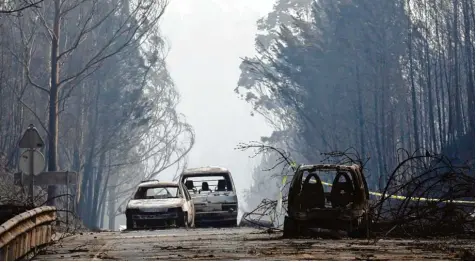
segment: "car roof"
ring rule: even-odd
[[[359,166],[355,164],[351,165],[345,165],[327,164],[317,164],[313,165],[301,165],[299,168],[299,170],[312,170],[316,169],[325,170],[333,170],[352,171],[350,172],[354,171],[354,172],[359,170]]]
[[[198,174],[196,175],[203,174],[218,174],[229,173],[229,170],[225,168],[216,166],[206,166],[208,167],[191,168],[187,169],[184,171],[183,171],[182,175],[193,175]]]
[[[177,182],[161,181],[156,180],[153,180],[149,181],[141,182],[139,185],[139,187],[162,187],[160,186],[168,187],[166,186],[173,187],[178,187],[179,184]]]

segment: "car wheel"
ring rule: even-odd
[[[130,217],[126,217],[126,229],[128,230],[132,230],[133,228],[133,219]]]
[[[287,216],[285,216],[283,228],[283,237],[286,238],[294,238],[300,235],[300,228],[298,224],[295,220]]]
[[[368,215],[366,216],[364,216],[360,224],[359,224],[357,229],[351,232],[348,233],[349,237],[356,238],[365,238],[372,237],[373,235],[371,228],[371,221],[368,217]]]
[[[237,225],[237,220],[236,219],[231,221],[227,223],[226,222],[226,226],[231,227],[236,227]]]
[[[182,227],[186,226],[186,223],[188,223],[188,219],[186,219],[186,212],[185,212],[180,215],[179,213],[179,215],[176,222],[176,226],[178,227]]]

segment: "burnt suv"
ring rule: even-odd
[[[199,168],[193,168],[185,170],[180,176],[179,181],[185,185],[193,200],[195,211],[195,221],[197,226],[237,226],[238,205],[238,201],[231,173],[227,169],[219,167],[203,167]]]
[[[290,238],[322,230],[326,230],[334,232],[341,231],[345,231],[350,236],[362,236],[367,233],[370,221],[369,214],[369,192],[365,177],[362,173],[359,165],[349,165],[318,164],[316,165],[301,165],[296,171],[289,187],[287,215],[284,222],[284,237]],[[323,181],[332,181],[332,186],[324,188]]]

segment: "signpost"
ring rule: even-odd
[[[34,150],[26,150],[21,156],[19,162],[19,168],[23,173],[28,174],[38,175],[40,172],[44,170],[45,166],[45,159],[42,153],[38,151]]]
[[[28,129],[25,132],[19,142],[19,147],[26,150],[22,154],[19,160],[19,169],[23,172],[14,174],[14,181],[15,185],[29,184],[29,195],[32,206],[34,204],[34,185],[48,186],[51,185],[65,185],[67,188],[67,196],[66,207],[69,212],[69,188],[70,184],[78,185],[79,183],[78,174],[73,171],[52,171],[44,172],[46,162],[43,154],[37,150],[44,147],[44,142],[34,125],[29,125]],[[67,213],[66,220],[68,225],[69,214]],[[55,196],[48,196],[49,199]]]
[[[28,184],[32,182],[32,178],[34,178],[34,183],[39,186],[56,185],[73,185],[78,183],[78,176],[76,172],[70,171],[48,171],[46,172],[42,172],[37,175],[33,176],[29,175],[23,175],[23,183]],[[15,173],[14,176],[14,180],[16,185],[20,185],[22,176],[22,173]]]
[[[47,172],[41,172],[36,175],[24,175],[21,173],[14,173],[14,181],[15,185],[21,185],[22,183],[32,185],[34,181],[34,183],[39,186],[58,185],[65,185],[67,189],[66,210],[69,211],[70,209],[70,204],[69,189],[70,185],[78,185],[79,181],[77,172],[71,171],[49,171]],[[66,216],[66,220],[67,226],[69,223],[69,214],[67,211]],[[23,176],[23,182],[21,181]]]
[[[23,135],[19,143],[19,147],[23,149],[27,149],[26,153],[23,153],[19,161],[20,169],[31,176],[31,180],[29,184],[29,194],[30,200],[32,205],[34,205],[34,176],[40,172],[44,169],[45,160],[42,154],[36,149],[44,147],[44,143],[36,128],[31,123],[28,128]],[[36,165],[34,164],[36,159]],[[37,172],[35,175],[35,170]]]

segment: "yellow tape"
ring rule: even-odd
[[[441,201],[441,199],[423,198],[414,197],[410,197],[409,199],[412,201],[417,201],[438,202],[445,202],[458,203],[469,204],[473,204],[476,202],[474,201],[454,200],[449,200]],[[408,197],[396,195],[385,194],[385,197],[388,197],[394,199],[405,200],[409,198]],[[282,180],[282,184],[283,188],[282,188],[281,188],[279,198],[278,197],[280,203],[282,200],[282,190],[283,189],[287,179],[287,176],[284,176]],[[377,192],[369,192],[370,195],[379,196],[381,197],[384,194]],[[297,166],[296,162],[292,161],[289,168],[293,168]],[[332,187],[332,183],[322,182],[322,184]],[[317,182],[314,179],[313,182]]]
[[[454,200],[450,201],[450,200],[441,201],[440,199],[422,198],[414,197],[410,197],[409,199],[413,201],[418,201],[437,202],[445,202],[460,203],[473,204],[476,202],[474,201]],[[408,197],[396,195],[393,195],[385,194],[385,196],[390,198],[395,199],[405,200],[409,198]],[[370,195],[381,196],[384,194],[377,192],[369,192]],[[331,183],[323,182],[322,183],[322,184],[333,187]]]

